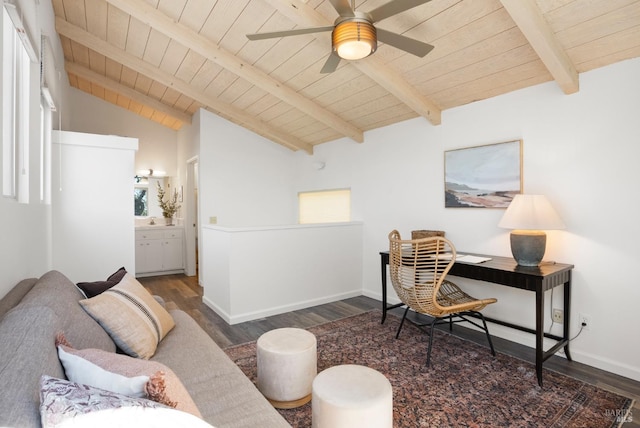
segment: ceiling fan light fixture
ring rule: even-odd
[[[334,50],[340,58],[347,60],[358,60],[366,57],[374,53],[377,48],[377,39],[375,27],[369,22],[365,20],[353,19],[344,21],[336,25],[332,33],[332,45]]]

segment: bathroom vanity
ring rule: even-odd
[[[135,264],[136,276],[140,277],[169,274],[180,273],[184,272],[183,250],[184,246],[184,231],[182,226],[170,226],[157,225],[153,226],[137,226],[135,232]]]

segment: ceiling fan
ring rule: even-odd
[[[399,34],[375,27],[375,23],[430,1],[431,0],[393,0],[368,12],[355,11],[355,0],[350,4],[349,0],[329,0],[339,15],[332,26],[314,27],[272,32],[259,33],[246,35],[249,40],[258,40],[321,32],[332,31],[332,51],[320,73],[330,73],[336,70],[341,59],[354,60],[365,58],[375,52],[378,40],[382,42],[422,58],[432,50],[434,46]]]

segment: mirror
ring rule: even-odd
[[[138,218],[147,218],[149,217],[162,218],[162,211],[157,202],[157,195],[158,197],[157,186],[158,183],[165,188],[170,184],[170,180],[168,177],[158,178],[150,177],[148,178],[144,177],[135,180],[134,185],[134,216]]]

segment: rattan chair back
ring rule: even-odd
[[[390,250],[390,275],[392,284],[396,293],[402,302],[416,311],[434,316],[439,316],[448,311],[440,305],[437,298],[439,290],[447,274],[455,262],[456,252],[454,245],[446,238],[439,236],[407,240],[402,240],[398,231],[394,230],[389,234]]]

